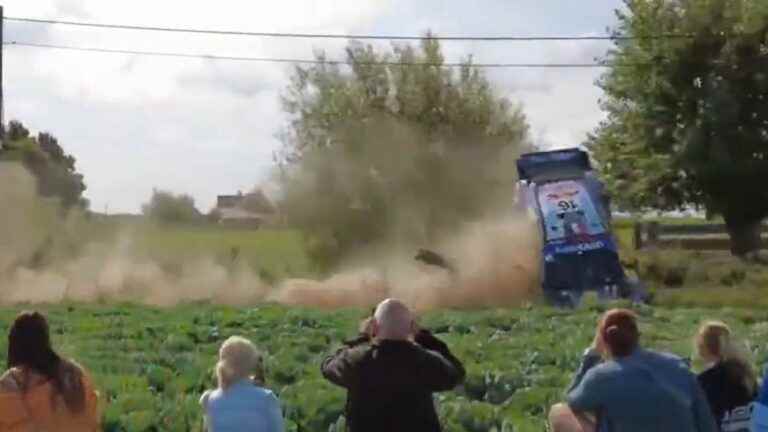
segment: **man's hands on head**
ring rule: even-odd
[[[435,336],[428,330],[423,328],[419,328],[418,332],[414,333],[413,339],[415,343],[426,349],[442,352],[448,349],[447,345],[442,341]]]
[[[374,317],[372,316],[361,321],[358,330],[361,335],[366,335],[371,339],[374,335]]]
[[[420,326],[416,320],[411,321],[411,334],[409,335],[409,339],[418,344],[426,348],[438,346],[444,343],[438,339],[428,330]],[[356,341],[368,341],[373,340],[376,336],[376,325],[374,316],[370,316],[359,323],[358,330],[359,334]]]
[[[374,335],[374,317],[368,317],[360,322],[358,329],[358,335],[353,339],[347,340],[342,343],[348,347],[352,347],[368,343],[373,339]]]
[[[599,323],[594,336],[593,342],[588,349],[603,357],[607,357],[607,351],[604,340],[601,334],[602,325]]]
[[[415,318],[410,321],[410,336],[407,338],[423,348],[438,351],[447,349],[447,345],[442,341],[433,335],[429,330],[424,328],[419,325]],[[343,344],[349,347],[370,343],[377,337],[377,327],[375,315],[374,314],[362,320],[358,326],[358,337],[345,341]]]
[[[415,340],[416,336],[420,333],[419,332],[423,330],[415,319],[411,323],[411,339]]]

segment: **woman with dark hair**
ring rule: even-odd
[[[675,356],[642,349],[639,344],[640,335],[636,316],[632,311],[624,309],[614,309],[607,312],[600,321],[593,344],[585,353],[583,363],[567,395],[567,404],[554,405],[550,413],[550,423],[554,432],[570,431],[589,432],[597,430],[607,432],[619,431],[626,432],[716,432],[717,428],[706,399],[696,379],[683,360]]]
[[[8,339],[7,370],[0,378],[0,431],[37,431],[86,432],[99,430],[99,420],[97,405],[97,395],[82,368],[71,360],[61,358],[52,348],[48,324],[44,316],[37,312],[23,312],[16,319],[11,327]]]

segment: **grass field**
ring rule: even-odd
[[[138,249],[157,257],[172,257],[187,259],[202,256],[208,256],[225,261],[230,259],[232,248],[237,248],[239,259],[244,261],[253,268],[268,272],[276,277],[295,276],[305,276],[312,271],[298,232],[286,229],[245,230],[241,229],[228,229],[207,226],[193,227],[166,227],[148,226],[139,231],[136,240]]]
[[[117,245],[124,241],[129,242],[132,254],[142,257],[148,257],[162,264],[170,264],[193,261],[199,258],[208,258],[223,264],[229,264],[232,260],[232,250],[237,248],[237,260],[247,265],[255,271],[275,279],[308,276],[314,272],[305,252],[300,232],[288,229],[262,229],[256,230],[228,228],[208,224],[190,225],[159,225],[137,220],[101,219],[83,225],[83,229],[78,232],[78,237],[86,242],[105,242]]]
[[[319,377],[319,362],[352,332],[363,313],[354,309],[328,312],[269,305],[245,308],[229,308],[197,303],[166,309],[129,305],[62,305],[42,307],[50,316],[57,348],[78,360],[92,372],[102,396],[105,431],[177,431],[200,430],[201,414],[197,401],[202,391],[213,386],[213,369],[219,344],[228,336],[238,334],[249,337],[267,352],[268,383],[281,397],[290,431],[341,431],[344,393]],[[465,385],[436,398],[446,431],[542,431],[547,406],[560,399],[584,348],[589,342],[602,306],[585,306],[574,313],[541,308],[470,311],[437,311],[424,316],[421,322],[446,340],[465,363],[469,374]],[[768,362],[765,345],[768,335],[768,271],[764,267],[748,266],[727,256],[680,251],[637,253],[631,250],[632,221],[617,221],[616,230],[625,258],[638,261],[640,275],[655,292],[654,306],[642,309],[644,339],[648,346],[690,356],[690,337],[702,318],[724,319],[748,340],[757,364]],[[208,226],[157,226],[149,224],[102,221],[73,228],[71,238],[120,243],[121,236],[130,239],[132,252],[168,266],[202,257],[225,263],[231,260],[232,248],[239,248],[238,258],[267,279],[314,275],[298,233],[290,230],[239,230]],[[5,333],[18,308],[0,307],[0,332]],[[0,338],[0,362],[5,361],[5,338]],[[672,280],[682,280],[676,289],[669,286]]]
[[[290,431],[340,431],[344,393],[323,380],[319,373],[319,361],[345,338],[351,336],[363,312],[354,310],[326,312],[269,305],[240,309],[191,304],[170,309],[160,309],[126,305],[119,306],[61,305],[43,308],[51,320],[56,347],[83,363],[92,373],[102,396],[105,431],[175,431],[200,430],[201,416],[197,401],[203,390],[213,385],[213,369],[219,344],[230,335],[246,335],[269,354],[266,359],[268,384],[280,395]],[[473,311],[439,311],[423,316],[421,322],[442,337],[465,363],[468,373],[466,383],[455,391],[439,395],[437,401],[446,431],[542,431],[546,407],[559,399],[592,336],[597,317],[604,307],[596,305],[572,313],[541,308]],[[690,356],[690,338],[699,322],[707,318],[724,319],[748,340],[758,365],[768,360],[768,314],[765,310],[729,309],[718,310],[646,308],[641,310],[643,339],[648,346]],[[5,333],[18,308],[4,308],[0,310],[0,332]],[[0,338],[0,361],[4,362],[5,340]]]

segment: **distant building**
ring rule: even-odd
[[[217,196],[217,209],[233,208],[238,206],[242,202],[243,198],[242,192],[237,195],[221,195]]]
[[[277,218],[277,212],[275,207],[269,198],[260,190],[256,190],[247,194],[240,192],[235,195],[221,195],[217,196],[217,204],[215,210],[218,214],[219,223],[223,225],[256,228],[273,223]]]

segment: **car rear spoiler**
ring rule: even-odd
[[[577,177],[581,177],[588,171],[592,169],[588,154],[585,151],[575,148],[543,152],[538,152],[523,154],[517,161],[517,167],[519,180],[534,181],[553,180],[558,178]]]

